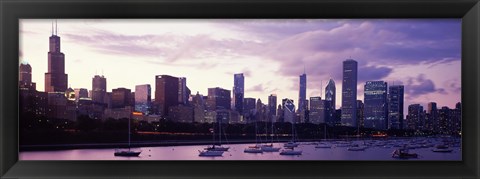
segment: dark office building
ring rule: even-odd
[[[452,111],[449,107],[445,106],[442,107],[442,108],[438,110],[438,127],[437,132],[441,133],[442,134],[450,134],[451,123],[452,115]]]
[[[358,63],[352,59],[348,59],[343,62],[343,70],[342,93],[342,108],[341,121],[342,125],[347,126],[356,127],[358,122],[356,117],[357,117],[356,111],[357,85]]]
[[[423,127],[425,118],[423,112],[424,112],[423,107],[419,104],[412,104],[408,106],[408,113],[406,119],[407,124],[407,129],[414,130],[421,130],[425,127]]]
[[[179,96],[178,92],[179,90],[179,79],[176,77],[171,76],[167,75],[157,75],[155,78],[155,98],[154,102],[155,112],[160,115],[164,117],[168,117],[168,111],[169,107],[176,106],[179,104]]]
[[[333,109],[333,111],[335,110],[336,100],[336,90],[335,83],[333,79],[330,79],[326,87],[325,88],[325,100],[331,102],[331,105]]]
[[[60,42],[60,38],[56,32],[56,27],[55,30],[55,34],[52,27],[52,36],[50,36],[49,41],[48,64],[48,71],[45,75],[45,92],[65,92],[67,88],[68,80],[68,76],[65,72],[65,57],[60,48],[61,47]]]
[[[404,120],[404,114],[403,116],[404,107],[403,109],[404,103],[404,86],[402,85],[395,85],[389,87],[388,98],[388,113],[389,129],[403,129],[404,123],[403,118]]]
[[[146,84],[142,85],[136,85],[135,90],[135,111],[141,112],[144,114],[149,114],[151,111],[151,87],[149,84]]]
[[[277,96],[275,94],[271,94],[268,98],[268,117],[270,122],[274,122],[276,121],[276,117],[277,111],[276,112],[277,102]]]
[[[131,102],[131,98],[132,98],[130,89],[122,88],[118,88],[116,89],[112,89],[112,99],[111,97],[112,104],[112,108],[123,108],[129,106],[133,106],[133,104]]]
[[[243,73],[238,73],[240,74],[234,74],[234,82],[232,104],[233,102],[233,109],[241,114],[243,114],[243,108],[244,90],[244,77]]]
[[[187,86],[187,82],[185,77],[182,77],[178,78],[178,103],[181,104],[186,104],[188,103],[188,99],[190,95],[190,91]]]
[[[461,133],[462,121],[461,111],[462,109],[461,104],[459,101],[456,105],[455,109],[452,109],[451,120],[451,127],[450,131],[455,135],[459,135]]]
[[[388,121],[387,123],[388,118],[387,97],[387,83],[383,81],[367,81],[364,87],[364,127],[367,128],[383,129],[387,129]]]
[[[284,113],[283,118],[284,116],[284,122],[297,123],[299,122],[296,115],[295,110],[294,100],[293,100],[286,98],[284,99],[282,99],[282,106]]]
[[[359,122],[359,127],[364,127],[364,120],[365,122],[364,113],[364,105],[362,101],[361,100],[357,100],[357,118]]]
[[[103,76],[95,75],[92,79],[92,91],[91,98],[93,102],[98,103],[105,103],[105,97],[107,90],[107,82],[105,77]]]
[[[426,124],[425,128],[428,130],[434,131],[439,128],[438,119],[438,110],[437,105],[435,102],[431,102],[427,104],[427,112],[426,110],[428,117],[426,123]]]
[[[218,87],[214,88],[208,88],[208,95],[207,106],[207,110],[211,110],[211,111],[223,109],[228,110],[232,109],[231,108],[231,103],[230,90],[223,89]]]
[[[325,101],[321,99],[321,97],[317,96],[319,97],[310,97],[309,119],[311,123],[316,124],[325,123],[325,104],[324,106]]]
[[[75,100],[77,103],[79,99],[84,98],[88,98],[88,90],[84,88],[75,88],[74,90],[75,96]]]
[[[36,91],[36,83],[33,83],[32,80],[32,69],[30,65],[29,64],[25,64],[21,63],[20,66],[19,73],[20,71],[19,78],[19,87],[21,88],[25,88],[29,89],[33,91]]]
[[[300,115],[300,120],[301,122],[305,122],[307,121],[306,117],[305,112],[307,109],[308,105],[306,104],[306,100],[307,80],[307,76],[304,72],[303,74],[299,76],[299,95],[298,108],[298,112]]]

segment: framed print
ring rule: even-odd
[[[217,1],[206,2],[52,1],[45,2],[9,1],[2,4],[2,31],[1,130],[1,174],[6,177],[17,178],[36,176],[47,177],[207,177],[212,178],[291,177],[397,177],[478,178],[478,132],[479,30],[479,1],[428,1],[417,3],[406,1],[330,2],[326,1],[296,2],[285,1],[265,2],[239,2]]]

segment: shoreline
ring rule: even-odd
[[[84,149],[97,149],[120,148],[128,148],[128,143],[124,142],[118,143],[91,143],[69,144],[60,144],[38,145],[19,145],[19,152],[28,151],[48,151],[61,150]],[[146,147],[158,147],[179,146],[202,145],[212,145],[212,140],[199,140],[195,141],[177,140],[170,140],[168,141],[149,141],[131,142],[130,146],[133,148]],[[227,145],[232,144],[236,144],[257,143],[252,139],[236,139],[222,142],[222,144]],[[377,138],[351,139],[351,141],[362,140],[388,140],[403,139],[418,138],[416,137],[393,137],[391,138]],[[312,142],[325,141],[324,139],[298,139],[297,142]],[[282,143],[291,141],[291,139],[278,139],[273,141],[275,143]],[[346,139],[327,139],[327,141],[340,141]],[[264,141],[257,141],[259,143],[265,143]],[[265,142],[270,144],[270,140]]]

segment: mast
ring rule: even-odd
[[[130,151],[130,139],[131,141],[130,136],[131,131],[130,128],[130,122],[131,118],[129,118],[128,121],[128,147]]]

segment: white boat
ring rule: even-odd
[[[316,145],[315,148],[332,148],[332,145],[327,143],[320,143]]]
[[[432,150],[433,152],[437,152],[448,153],[453,151],[454,150],[450,148],[446,145],[438,145],[433,149]]]
[[[222,156],[224,152],[225,151],[220,151],[208,150],[200,151],[199,149],[199,156]]]
[[[263,153],[263,151],[261,147],[259,146],[251,146],[249,147],[245,149],[244,148],[244,153]]]
[[[219,133],[219,143],[218,145],[212,144],[212,146],[208,146],[207,148],[204,148],[204,150],[211,151],[228,151],[230,147],[228,146],[222,146],[221,135],[221,124],[222,123],[218,122],[219,128],[218,135]],[[213,141],[214,144],[215,142],[215,134],[213,128],[211,130]]]
[[[284,149],[286,150],[282,150],[280,153],[280,155],[302,155],[302,151],[298,150],[290,149]]]
[[[298,143],[291,141],[291,142],[286,143],[285,142],[284,147],[298,147],[299,143]]]
[[[263,153],[263,151],[261,147],[257,143],[258,140],[256,139],[258,138],[257,133],[257,122],[255,122],[255,141],[256,145],[254,146],[250,146],[244,149],[244,153]]]
[[[262,145],[261,147],[262,151],[267,152],[276,152],[280,151],[281,148],[279,147],[275,147],[272,145]]]
[[[131,137],[130,120],[132,119],[128,119],[128,149],[115,149],[114,154],[114,156],[131,157],[138,157],[140,155],[141,151],[142,150],[132,150],[131,147]]]

